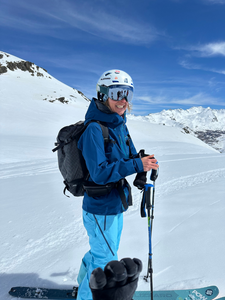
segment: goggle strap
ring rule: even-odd
[[[100,93],[107,95],[108,95],[109,89],[108,87],[104,86],[99,86],[100,90]]]

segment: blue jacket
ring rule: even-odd
[[[130,149],[134,158],[130,159],[129,156],[129,147],[126,143],[129,133],[126,124],[126,119],[113,112],[102,103],[96,99],[92,99],[85,117],[85,124],[93,120],[104,122],[108,128],[109,132],[109,138],[117,142],[104,144],[101,126],[95,122],[90,123],[80,138],[78,144],[78,148],[81,150],[91,177],[89,180],[101,185],[113,182],[117,182],[121,179],[131,174],[143,172],[143,165],[141,160],[138,155],[131,139],[130,142]],[[90,197],[85,193],[83,201],[83,209],[90,213],[100,215],[114,215],[124,211],[120,197],[117,189],[113,189],[110,193],[104,196],[96,197]],[[128,197],[128,189],[124,185],[124,192]]]

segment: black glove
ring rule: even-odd
[[[111,261],[105,266],[104,271],[100,268],[96,268],[92,273],[90,278],[89,285],[92,292],[93,300],[131,300],[134,294],[137,287],[139,276],[142,270],[142,263],[139,259],[135,258],[133,259],[129,258],[125,258],[120,261]]]
[[[147,180],[147,172],[140,172],[142,173],[137,173],[137,174],[133,183],[133,185],[137,187],[137,188],[141,190],[144,189],[144,185],[146,184]],[[140,150],[139,153],[139,157],[141,158],[149,155],[147,154],[145,154],[145,150]]]

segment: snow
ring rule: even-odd
[[[200,138],[205,142],[217,150],[221,152],[225,152],[225,109],[215,110],[217,109],[206,108],[200,107],[193,107],[189,109],[185,110],[181,109],[167,110],[163,110],[157,113],[153,113],[146,116],[138,116],[130,115],[129,118],[133,120],[138,120],[144,122],[149,122],[155,124],[159,124],[167,126],[177,127],[190,134]]]
[[[65,197],[62,192],[63,188],[62,178],[57,166],[56,154],[51,151],[54,146],[55,138],[60,128],[83,119],[87,108],[88,102],[77,92],[54,79],[33,77],[20,70],[0,74],[1,102],[0,122],[1,126],[0,146],[0,223],[1,229],[0,252],[0,299],[5,300],[11,299],[8,292],[12,286],[24,285],[28,286],[66,288],[75,285],[78,272],[83,254],[89,249],[87,236],[82,223],[82,197]],[[225,156],[191,135],[185,134],[179,128],[153,124],[142,119],[128,117],[128,126],[137,150],[144,149],[158,159],[160,167],[159,176],[156,182],[155,205],[153,227],[153,275],[154,289],[180,289],[202,287],[209,285],[217,285],[220,290],[219,296],[225,295],[224,274],[225,224],[224,220],[225,208],[224,198],[225,190],[224,184],[225,176]],[[119,252],[119,258],[136,257],[142,260],[144,267],[139,283],[138,290],[149,290],[149,284],[142,280],[147,271],[148,251],[148,234],[147,219],[140,217],[141,192],[134,187],[132,188],[134,205],[124,214],[124,227]],[[68,97],[73,92],[77,98],[68,105],[58,102],[51,103],[43,100],[42,96],[53,95]],[[136,176],[132,175],[127,178],[131,184]]]
[[[207,130],[225,130],[225,109],[215,110],[217,109],[211,109],[210,107],[206,108],[200,107],[193,107],[189,109],[185,110],[181,109],[168,110],[164,110],[158,113],[152,113],[145,117],[145,119],[153,123],[159,123],[164,124],[168,126],[178,126],[182,127],[187,126],[192,130],[196,131]],[[135,118],[135,116],[132,117]]]

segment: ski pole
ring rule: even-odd
[[[158,170],[152,170],[151,177],[150,175],[150,180],[153,181],[153,185],[151,184],[145,184],[141,207],[141,216],[146,218],[146,214],[145,209],[147,210],[148,221],[148,225],[149,245],[149,251],[148,266],[147,275],[143,278],[147,281],[149,276],[150,278],[150,286],[151,300],[153,300],[153,277],[152,256],[152,233],[154,214],[154,206],[155,186],[155,180],[157,179],[158,175]]]
[[[146,183],[144,192],[145,200],[145,206],[147,211],[148,223],[148,235],[149,245],[148,264],[147,275],[143,278],[147,281],[148,281],[148,277],[150,277],[150,286],[151,300],[153,300],[153,276],[152,257],[153,253],[152,252],[152,225],[154,216],[153,215],[153,185],[151,184],[147,184]]]

